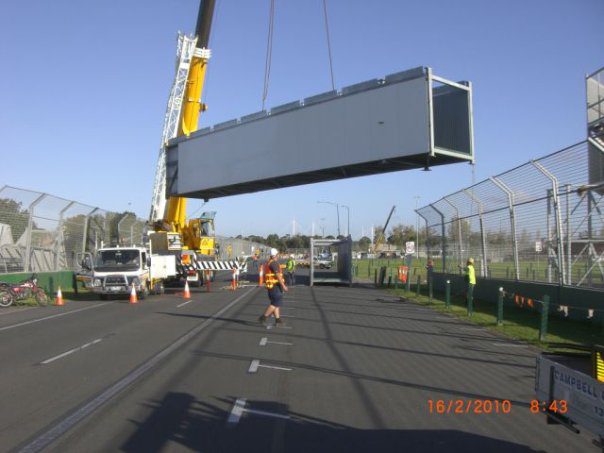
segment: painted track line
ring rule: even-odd
[[[98,343],[102,341],[102,337],[94,340],[79,347],[74,348],[70,350],[58,355],[41,362],[40,363],[44,365],[47,364],[51,363],[57,360],[67,356],[71,354],[82,350],[88,347]]]
[[[245,411],[246,399],[241,398],[237,399],[229,416],[227,422],[229,424],[237,424]]]
[[[3,331],[23,326],[39,322],[46,320],[64,316],[75,313],[91,309],[96,308],[109,304],[111,302],[106,302],[87,307],[66,312],[41,318],[20,323],[0,328],[0,332]]]
[[[65,418],[34,439],[18,451],[21,452],[39,452],[45,448],[79,423],[85,418],[91,414],[153,368],[165,358],[182,346],[186,344],[203,330],[213,321],[248,295],[254,291],[254,288],[246,292],[215,313],[201,324],[197,326],[185,334],[123,378],[102,392],[87,403],[77,409]]]
[[[191,301],[192,303],[192,299],[191,299],[187,301],[178,305],[177,304],[177,308],[179,308],[190,303]]]

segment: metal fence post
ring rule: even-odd
[[[482,256],[481,277],[487,277],[487,254],[486,237],[484,229],[483,214],[483,205],[481,201],[468,189],[464,189],[463,192],[467,194],[478,206],[479,212],[479,220],[481,240],[481,250]]]
[[[450,309],[450,301],[451,289],[450,280],[446,280],[446,284],[445,301],[445,307],[448,309]]]
[[[504,183],[496,177],[488,178],[507,195],[508,199],[508,204],[510,216],[511,231],[511,235],[513,248],[513,252],[515,271],[515,280],[520,280],[520,276],[519,259],[517,239],[516,228],[515,211],[514,196],[514,192]]]
[[[562,243],[562,223],[561,216],[558,193],[558,179],[542,165],[539,162],[531,161],[532,165],[536,168],[551,181],[552,185],[551,193],[552,193],[556,230],[557,247],[558,251],[557,256],[557,263],[559,271],[558,276],[558,282],[561,286],[566,283],[566,275],[564,261],[564,249]]]
[[[27,235],[25,256],[24,265],[24,272],[31,272],[31,258],[32,238],[33,218],[35,207],[41,200],[47,196],[46,194],[42,194],[31,203],[28,207],[29,214],[27,230]]]
[[[500,287],[499,290],[498,294],[497,309],[497,326],[502,326],[503,324],[503,305],[504,291],[502,287]]]
[[[541,312],[541,316],[539,334],[539,341],[542,342],[546,341],[548,323],[549,309],[549,305],[550,299],[548,295],[544,295],[543,298]]]

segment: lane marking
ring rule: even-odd
[[[185,302],[178,305],[177,304],[177,308],[179,308],[193,301],[191,300],[193,299],[189,300]]]
[[[267,337],[263,337],[260,341],[259,344],[259,346],[265,346],[268,344],[273,344],[282,345],[291,346],[294,344],[292,343],[276,341],[269,341]]]
[[[108,304],[111,302],[104,302],[96,305],[58,314],[45,317],[16,324],[0,328],[0,331],[3,331],[23,326],[39,322],[46,320],[64,316],[75,313],[83,311],[100,307]]]
[[[237,399],[230,413],[228,418],[227,423],[232,424],[237,424],[244,412],[246,403],[246,399],[241,398]]]
[[[258,367],[266,368],[271,369],[281,370],[286,371],[293,371],[293,369],[289,368],[274,366],[269,365],[265,365],[259,364]]]
[[[282,367],[270,365],[266,365],[260,364],[260,360],[256,359],[252,360],[252,361],[248,370],[248,373],[256,373],[258,370],[258,368],[264,368],[280,370],[285,371],[293,371],[293,369],[289,368]]]
[[[94,340],[79,347],[74,348],[70,350],[56,356],[41,362],[39,363],[43,364],[47,364],[74,353],[82,350],[90,346],[98,343],[102,341],[102,337]]]
[[[254,361],[253,359],[248,370],[248,373],[256,373],[258,369],[260,361],[256,359]]]
[[[282,419],[289,420],[291,416],[261,410],[251,409],[246,409],[247,400],[243,398],[239,398],[235,402],[227,420],[227,424],[237,424],[245,413],[249,413],[249,414],[269,417]]]
[[[290,416],[288,415],[284,415],[270,412],[266,411],[251,409],[244,409],[244,412],[256,415],[258,415],[276,418],[284,419],[289,420]]]
[[[251,289],[241,295],[202,323],[185,334],[123,378],[109,387],[87,403],[81,406],[68,416],[27,444],[19,451],[24,453],[39,452],[56,440],[100,407],[153,368],[166,357],[187,343],[204,329],[213,321],[248,295],[255,290]]]

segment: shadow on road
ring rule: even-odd
[[[466,451],[511,452],[531,452],[536,451],[523,445],[455,430],[411,430],[359,429],[290,411],[286,405],[274,402],[247,400],[243,414],[237,423],[227,423],[236,398],[216,399],[215,404],[198,400],[192,394],[169,392],[162,400],[148,403],[151,413],[141,422],[130,420],[137,428],[121,447],[121,451],[135,453],[185,449],[207,452],[276,452],[425,452],[436,451],[459,452]]]

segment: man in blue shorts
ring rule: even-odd
[[[265,285],[268,291],[268,295],[270,303],[263,315],[258,318],[259,322],[264,323],[271,315],[275,315],[275,321],[276,325],[283,325],[283,322],[280,316],[280,307],[282,306],[283,292],[287,292],[288,289],[283,278],[282,271],[278,261],[278,249],[272,248],[270,252],[270,260],[266,263],[264,271],[264,279]]]

